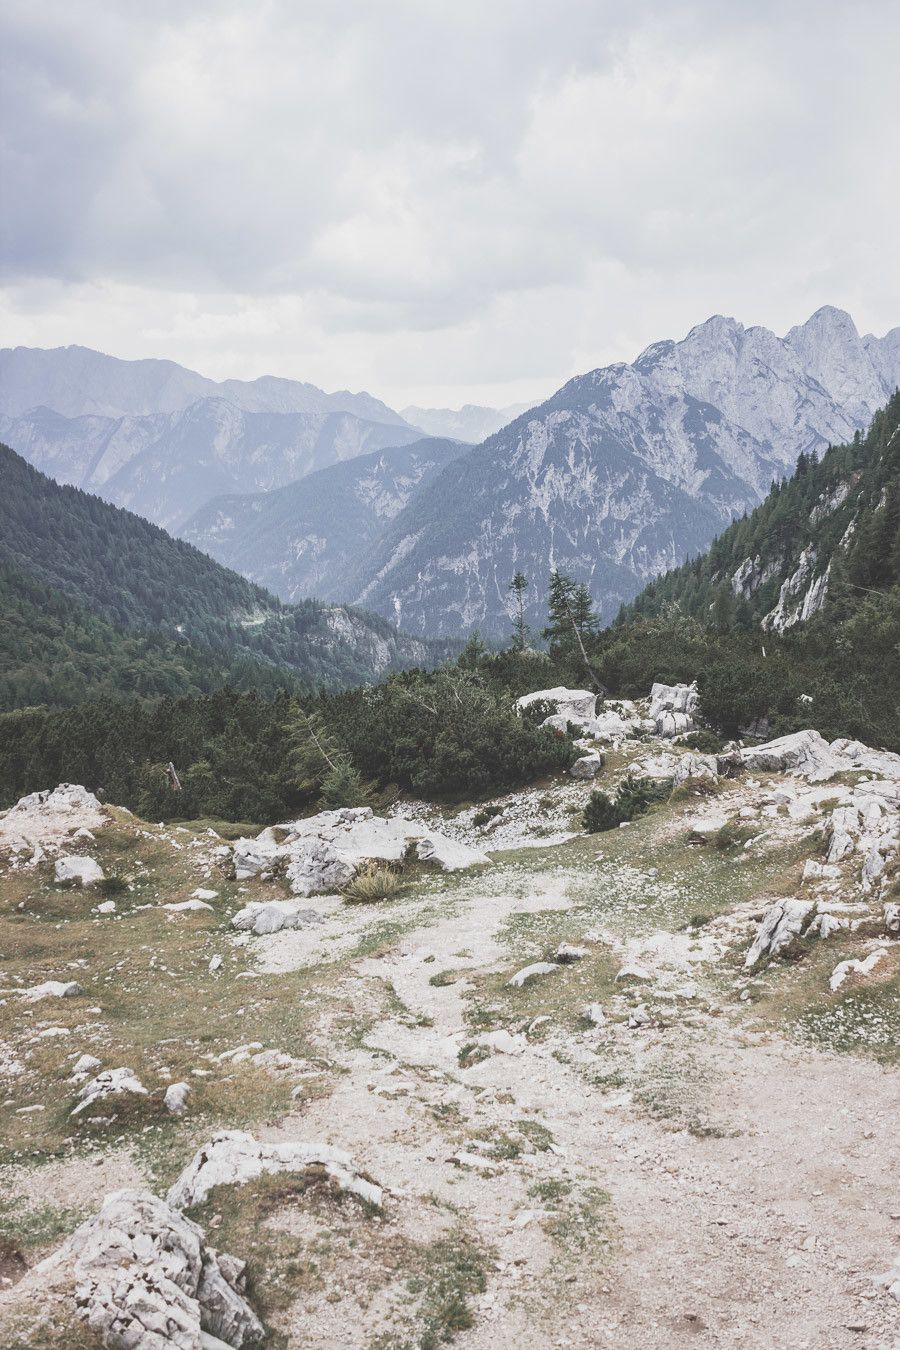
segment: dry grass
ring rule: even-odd
[[[398,873],[390,868],[382,866],[370,865],[358,872],[344,890],[344,901],[353,904],[371,904],[394,898],[400,890],[401,879]]]

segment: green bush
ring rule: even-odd
[[[645,813],[653,803],[663,800],[670,793],[670,780],[657,781],[647,778],[635,778],[629,775],[621,783],[614,800],[601,790],[595,789],[591,794],[582,816],[583,827],[589,833],[602,832],[612,829]]]

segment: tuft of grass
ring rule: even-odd
[[[349,904],[370,904],[393,898],[400,889],[401,883],[399,875],[389,867],[369,866],[358,873],[345,888],[344,899]]]
[[[736,818],[725,823],[716,833],[714,837],[715,846],[720,851],[726,853],[735,852],[742,848],[759,832],[759,828],[747,824]]]

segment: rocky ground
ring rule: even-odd
[[[691,753],[681,745],[619,737],[591,779],[558,781],[452,813],[401,802],[392,814],[490,859],[446,873],[408,857],[392,899],[350,906],[341,896],[307,896],[310,830],[274,832],[256,870],[236,879],[232,841],[251,830],[212,821],[161,827],[67,791],[0,817],[0,1077],[0,1273],[3,1346],[238,1345],[353,1347],[623,1347],[891,1347],[900,1343],[898,1128],[900,949],[895,922],[900,761],[811,740],[728,767],[698,756],[668,798],[622,828],[586,836],[577,817],[593,786],[614,789],[631,767],[677,778]],[[233,927],[234,916],[277,899],[299,919],[272,932]],[[330,820],[317,830],[315,848],[333,849],[345,826]],[[94,860],[103,879],[73,867],[71,857]],[[158,1325],[160,1301],[182,1320]]]

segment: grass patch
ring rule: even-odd
[[[344,890],[343,897],[346,903],[355,904],[371,904],[394,898],[400,890],[401,879],[397,872],[387,867],[370,865],[357,873]]]

